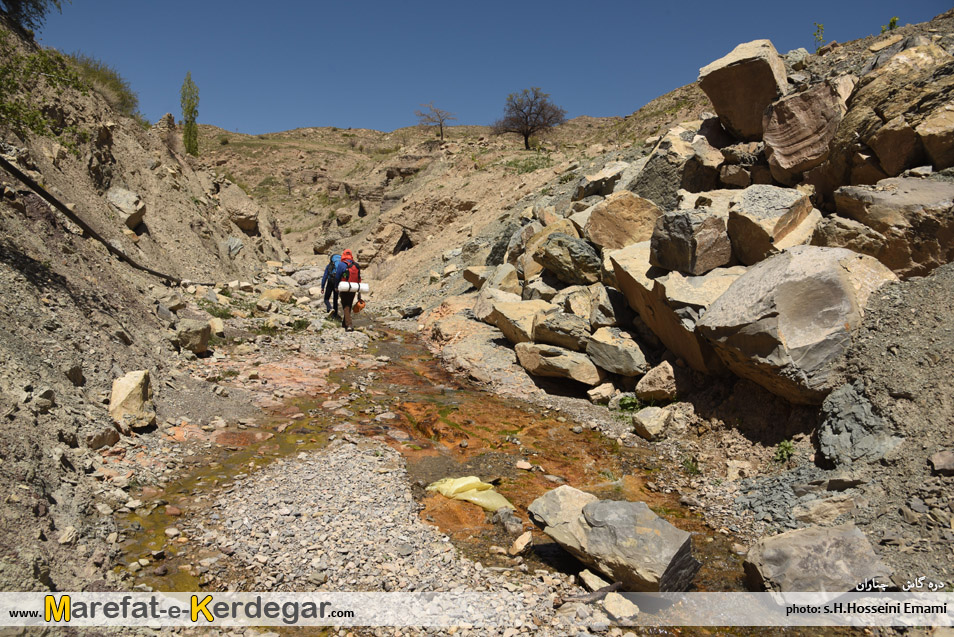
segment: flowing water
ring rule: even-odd
[[[581,434],[572,432],[575,422],[558,412],[473,389],[444,371],[416,336],[387,330],[369,346],[369,354],[389,360],[369,371],[368,366],[357,366],[329,373],[328,393],[315,392],[289,400],[282,413],[296,413],[294,420],[276,413],[274,418],[243,429],[231,425],[214,435],[214,443],[193,469],[160,490],[147,488],[142,491],[143,506],[125,520],[125,565],[142,558],[152,560],[158,550],[169,575],[154,576],[154,565],[136,574],[135,583],[160,590],[195,591],[204,584],[198,563],[213,553],[191,546],[187,538],[168,538],[164,532],[182,516],[203,516],[203,507],[236,479],[275,459],[322,447],[332,435],[361,435],[379,438],[404,454],[415,494],[423,504],[422,519],[441,528],[465,554],[489,566],[508,564],[494,547],[507,548],[512,540],[480,507],[423,491],[423,486],[441,478],[475,475],[494,483],[498,491],[514,504],[521,518],[527,520],[526,508],[535,498],[564,482],[605,499],[641,500],[674,525],[693,533],[694,552],[704,565],[694,583],[697,590],[729,591],[742,589],[741,557],[731,551],[731,538],[712,532],[702,517],[679,504],[677,496],[647,490],[645,485],[659,465],[647,450],[623,447],[584,426]],[[581,566],[536,530],[533,553],[526,558],[529,568],[552,568],[575,571]],[[521,459],[535,466],[529,471],[515,468]]]

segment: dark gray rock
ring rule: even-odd
[[[561,281],[570,285],[589,285],[600,280],[602,261],[593,247],[585,241],[562,233],[552,233],[534,253],[533,258],[546,269],[551,272]]]
[[[851,464],[856,461],[872,462],[880,459],[889,451],[899,444],[900,440],[888,433],[886,421],[874,412],[872,405],[864,395],[861,384],[857,383],[858,387],[847,384],[838,387],[823,401],[822,408],[824,420],[818,431],[819,450],[823,457],[838,466]]]
[[[623,585],[624,590],[649,592],[684,591],[691,587],[692,580],[701,565],[692,557],[690,534],[675,527],[655,515],[644,502],[599,501],[595,497],[568,486],[562,486],[535,500],[528,509],[532,521],[578,559]]]
[[[659,267],[689,275],[700,275],[721,266],[728,265],[732,260],[732,247],[726,229],[725,219],[706,207],[692,210],[679,210],[665,214],[658,218],[651,238],[650,264]]]

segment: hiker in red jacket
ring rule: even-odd
[[[346,282],[360,285],[361,281],[360,268],[353,258],[353,253],[349,250],[344,250],[341,256],[341,260],[337,265],[335,272],[336,277],[339,282]],[[356,296],[360,301],[360,288],[356,291],[339,291],[339,299],[341,303],[343,312],[343,325],[347,331],[353,331],[352,314],[352,307]]]

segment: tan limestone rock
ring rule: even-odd
[[[699,77],[700,87],[708,96],[725,128],[740,139],[747,141],[759,141],[763,132],[763,113],[769,105],[787,92],[787,79],[784,63],[770,40],[757,40],[738,45],[732,52],[700,69]]]
[[[508,340],[513,344],[532,341],[533,328],[538,316],[546,312],[555,310],[556,306],[541,300],[532,300],[530,301],[508,302],[494,302],[493,309],[487,321],[500,329]]]
[[[919,276],[926,274],[938,266],[954,261],[954,184],[947,182],[900,177],[880,181],[874,186],[848,186],[840,188],[835,192],[835,202],[838,213],[860,222],[881,234],[885,239],[875,256],[901,277]]]
[[[529,373],[536,376],[562,378],[571,379],[590,386],[597,386],[604,382],[605,375],[585,354],[550,345],[522,342],[515,345],[515,350],[519,364]]]
[[[954,165],[954,100],[931,113],[921,124],[917,126],[916,131],[935,169],[940,170]]]
[[[131,429],[144,428],[155,424],[156,414],[151,400],[152,394],[148,369],[128,373],[113,381],[108,411],[118,428],[124,433],[129,433]]]
[[[750,265],[762,260],[778,249],[777,245],[785,236],[796,228],[813,210],[809,197],[795,190],[765,185],[755,185],[744,190],[730,207],[727,230],[735,256],[744,264]]]
[[[648,240],[651,236],[657,219],[663,212],[651,201],[638,196],[628,191],[620,191],[609,196],[604,200],[590,209],[588,218],[583,228],[584,235],[593,243],[603,248],[615,250],[637,242]]]

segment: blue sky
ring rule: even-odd
[[[926,21],[950,8],[948,1],[810,0],[794,3],[774,0],[684,1],[593,0],[589,2],[497,0],[475,2],[416,0],[319,1],[177,0],[74,0],[59,14],[53,11],[37,38],[42,44],[67,52],[80,51],[115,67],[139,95],[142,113],[152,122],[168,111],[180,118],[179,89],[188,70],[200,90],[199,122],[253,135],[310,126],[371,128],[386,131],[417,123],[413,112],[428,101],[457,115],[457,124],[488,124],[500,117],[507,94],[538,85],[572,116],[628,115],[655,97],[696,79],[698,69],[745,41],[769,37],[781,53],[801,46],[813,50],[814,22],[823,23],[826,40],[845,41],[876,33],[894,15],[903,24]]]

